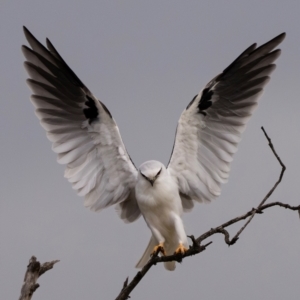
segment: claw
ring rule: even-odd
[[[180,253],[183,254],[187,251],[188,251],[188,249],[184,247],[182,243],[179,243],[179,245],[175,251],[175,255],[176,254]]]
[[[159,243],[159,244],[155,246],[151,254],[151,255],[155,255],[159,253],[160,251],[165,257],[166,255],[166,251],[165,253],[164,245],[163,243]]]

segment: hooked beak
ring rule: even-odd
[[[156,176],[151,179],[146,176],[141,172],[140,172],[143,177],[149,182],[150,182],[150,183],[153,188],[154,183],[156,180],[161,171],[161,169]]]
[[[154,181],[155,183],[156,178],[154,179],[150,180],[152,179],[148,179],[148,180],[153,187]]]

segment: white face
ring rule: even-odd
[[[148,161],[144,163],[139,167],[139,172],[142,177],[146,180],[153,186],[154,183],[159,176],[164,172],[165,168],[163,164],[157,161]]]

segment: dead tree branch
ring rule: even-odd
[[[39,286],[39,285],[40,284],[36,283],[38,278],[47,271],[53,268],[54,264],[58,262],[59,262],[59,260],[51,261],[52,262],[47,262],[41,265],[39,261],[37,261],[36,257],[32,256],[27,267],[26,274],[25,272],[24,282],[21,290],[21,294],[19,298],[19,300],[29,300],[31,299],[33,294]]]
[[[279,178],[272,188],[267,194],[256,209],[254,209],[252,214],[251,216],[244,225],[236,234],[232,239],[233,243],[237,240],[239,236],[252,220],[254,217],[257,211],[259,211],[261,207],[267,200],[272,194],[281,181],[283,177],[284,173],[286,169],[285,165],[282,162],[280,158],[277,154],[271,141],[264,128],[262,126],[261,128],[264,133],[267,140],[268,140],[269,146],[282,168]]]
[[[170,261],[174,261],[181,262],[186,257],[198,254],[204,251],[212,242],[202,245],[200,244],[207,238],[217,233],[220,233],[224,235],[225,243],[230,246],[234,244],[238,239],[240,235],[252,220],[256,214],[262,214],[264,210],[274,206],[283,207],[290,210],[298,211],[300,217],[300,206],[292,206],[288,204],[277,202],[266,204],[265,203],[272,194],[281,181],[285,171],[287,169],[276,152],[271,140],[267,134],[263,127],[261,128],[265,136],[274,155],[282,168],[278,179],[274,185],[260,203],[257,208],[253,208],[249,211],[241,216],[232,219],[217,227],[211,229],[201,235],[196,240],[193,235],[188,237],[192,240],[192,244],[187,252],[183,254],[175,254],[168,256],[158,256],[159,252],[158,252],[150,258],[148,262],[135,276],[128,285],[128,277],[123,285],[123,288],[115,300],[125,300],[130,298],[130,294],[150,269],[150,268],[158,263]],[[225,228],[245,219],[249,219],[246,222],[234,236],[231,240],[229,233]]]

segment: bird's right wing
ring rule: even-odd
[[[46,131],[48,139],[52,142],[52,150],[58,154],[58,162],[66,165],[65,176],[79,195],[85,197],[85,205],[94,211],[98,211],[108,206],[119,203],[121,209],[120,216],[126,221],[133,221],[141,215],[136,202],[134,191],[137,175],[137,171],[128,154],[123,143],[116,123],[108,110],[88,89],[68,66],[47,38],[47,49],[24,27],[24,33],[31,47],[22,46],[22,50],[27,60],[24,64],[30,78],[27,82],[33,92],[31,99],[36,108],[36,112],[41,124]]]
[[[257,49],[255,43],[248,48],[231,64],[220,74],[210,81],[200,93],[194,98],[181,115],[178,124],[173,151],[168,168],[172,176],[176,177],[183,205],[186,210],[193,208],[193,200],[200,202],[208,202],[220,195],[221,184],[226,182],[229,176],[230,166],[232,159],[247,123],[257,105],[257,101],[269,79],[269,75],[275,68],[274,62],[280,55],[280,49],[271,51],[284,40],[285,34],[283,33]]]

